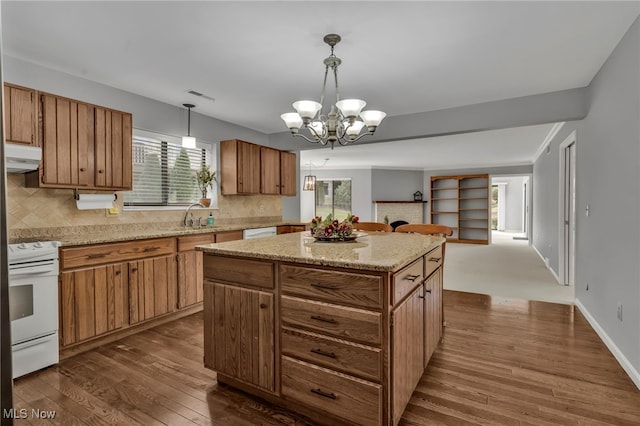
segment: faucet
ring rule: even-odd
[[[187,219],[191,208],[197,206],[204,207],[202,208],[206,207],[200,203],[193,203],[187,207],[183,221],[183,226],[187,227],[188,226],[192,226],[194,225],[194,221],[193,214],[191,214],[191,219],[188,221]]]

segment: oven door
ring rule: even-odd
[[[58,295],[57,274],[43,271],[34,273],[28,273],[24,270],[18,272],[9,270],[9,298],[12,339],[12,344],[18,344],[36,338],[52,334],[58,331]]]

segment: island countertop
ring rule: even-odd
[[[358,232],[359,236],[355,241],[343,242],[323,242],[315,241],[308,231],[254,239],[234,241],[197,246],[196,249],[208,253],[243,257],[286,261],[316,265],[341,267],[374,271],[395,272],[413,260],[425,254],[445,241],[442,237],[390,232]]]

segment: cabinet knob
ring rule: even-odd
[[[264,303],[260,303],[259,307],[261,308],[259,309],[265,309],[269,306],[268,305]]]
[[[137,272],[137,268],[133,268],[132,267],[131,272]]]
[[[82,172],[86,171],[86,169],[84,168],[80,168],[81,173]]]
[[[105,171],[102,170],[98,170],[98,173],[101,174]]]

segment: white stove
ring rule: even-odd
[[[13,359],[13,377],[16,378],[36,370],[58,363],[59,359],[58,332],[58,255],[59,242],[55,241],[12,244],[8,245],[9,281],[9,297]]]

